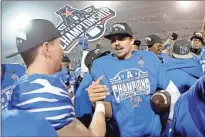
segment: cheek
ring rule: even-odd
[[[132,44],[129,42],[123,42],[123,46],[126,51],[128,51],[132,49]]]
[[[154,46],[154,50],[158,50],[160,48],[158,46]]]
[[[111,45],[112,49],[115,49],[115,44],[113,42]]]
[[[53,54],[53,58],[57,60],[62,59],[62,53],[63,53],[61,48],[59,47],[55,47],[57,48],[53,48],[52,54],[53,52],[52,56]]]

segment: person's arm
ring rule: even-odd
[[[174,107],[174,112],[173,119],[168,119],[167,122],[166,126],[162,134],[163,137],[174,137],[176,124],[177,118],[178,113],[180,109],[180,103],[181,105],[180,101],[181,103],[180,98],[176,103]]]
[[[89,71],[90,70],[86,67],[85,62],[85,58],[89,52],[89,48],[88,50],[83,50],[83,53],[81,61],[81,72],[84,73],[88,73]]]
[[[93,118],[90,125],[88,131],[86,128],[79,120],[75,119],[74,118],[73,122],[58,131],[58,135],[61,136],[105,136],[106,129],[105,122],[105,107],[103,102],[101,101],[97,101],[95,107],[95,111],[93,117]],[[99,84],[102,81],[103,77],[100,77],[97,81],[93,81],[93,83],[89,86],[87,90],[90,91],[96,90],[96,88]],[[104,96],[100,99],[102,100],[104,97]]]
[[[98,102],[96,105],[95,114],[94,112],[93,118],[88,130],[78,119],[74,119],[71,123],[63,127],[62,129],[58,130],[57,129],[58,136],[96,136],[101,137],[105,136],[106,131],[105,118],[105,111],[104,104],[102,102]]]
[[[98,103],[96,104],[95,113],[89,129],[88,129],[81,123],[77,120],[75,118],[75,112],[67,91],[65,86],[61,81],[56,79],[55,83],[51,84],[48,80],[42,79],[38,79],[34,81],[33,81],[31,85],[29,86],[31,89],[24,87],[29,85],[23,85],[17,86],[15,92],[12,96],[11,100],[13,108],[22,109],[34,114],[38,116],[46,119],[53,127],[58,132],[58,136],[104,136],[106,131],[105,126],[105,108],[103,103]],[[52,85],[58,85],[58,87],[54,86]],[[18,90],[20,89],[26,89],[24,90]],[[24,92],[28,90],[30,91],[26,92]]]
[[[161,89],[163,89],[168,92],[171,96],[171,101],[170,108],[169,117],[171,120],[173,116],[173,112],[174,106],[176,102],[181,95],[178,89],[174,83],[169,79],[167,79],[166,73],[166,69],[165,67],[167,66],[160,64],[160,62],[159,61],[155,59],[156,61],[155,66],[156,64],[156,70],[158,70],[157,76],[158,78],[157,77],[158,82],[158,86],[157,87]],[[153,58],[154,60],[154,57]]]
[[[96,49],[101,49],[102,47],[102,42],[104,38],[105,37],[102,37],[97,40]]]

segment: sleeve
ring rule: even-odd
[[[83,53],[81,61],[81,71],[84,73],[90,72],[89,71],[85,64],[85,59],[87,55],[89,52],[90,51],[84,50],[83,49]]]
[[[45,118],[55,129],[59,129],[68,124],[71,123],[74,118],[75,114],[74,109],[72,105],[71,99],[70,99],[67,91],[61,86],[64,86],[62,82],[58,81],[60,82],[55,83],[55,85],[51,84],[48,80],[44,79],[37,79],[32,82],[28,84],[29,83],[21,84],[18,85],[14,88],[13,93],[11,99],[11,104],[12,108],[17,109],[25,110],[31,113],[33,113],[40,117]]]
[[[160,62],[160,61],[156,55],[153,55],[152,60],[155,61],[155,67],[157,74],[157,87],[161,89],[166,89],[167,85],[168,87],[169,81],[166,77],[165,73],[166,71],[165,72],[165,67],[163,66],[166,66],[161,63]]]
[[[162,136],[165,137],[174,137],[176,125],[178,112],[179,112],[180,104],[181,100],[180,102],[180,98],[176,103],[174,107],[174,112],[173,119],[171,123],[167,123],[167,124],[164,131],[163,130]]]
[[[76,94],[74,102],[74,106],[76,115],[76,117],[81,117],[86,114],[88,114],[92,115],[92,104],[89,99],[88,92],[87,94],[86,88],[88,88],[92,83],[92,77],[88,74],[87,74],[82,81],[76,93]]]
[[[197,80],[196,78],[189,75],[188,74],[186,81],[187,79],[187,84],[189,87],[189,88],[195,84]]]

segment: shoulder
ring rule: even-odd
[[[48,93],[52,89],[67,91],[65,84],[60,80],[59,79],[52,76],[47,75],[43,74],[34,74],[32,75],[25,75],[22,77],[15,83],[14,88],[14,94],[23,93],[30,91],[37,90],[41,89],[41,90],[45,89],[49,91],[47,91]]]
[[[134,51],[133,54],[138,60],[139,57],[143,57],[143,59],[148,60],[152,60],[152,62],[158,61],[159,63],[159,59],[156,54],[150,51]]]
[[[156,54],[150,51],[144,51],[141,50],[137,51],[133,51],[133,53],[132,51],[133,55],[143,55],[152,56],[156,56],[157,58]]]
[[[113,58],[114,60],[114,55],[113,54],[109,54],[104,56],[103,56],[94,60],[92,66],[95,66],[99,64],[108,64]]]

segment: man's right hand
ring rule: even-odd
[[[101,101],[105,99],[107,95],[109,95],[108,89],[107,86],[103,85],[100,85],[101,81],[103,80],[103,76],[101,76],[101,77],[96,80],[98,81],[94,81],[87,89],[89,97],[91,102],[94,103],[97,101]]]

